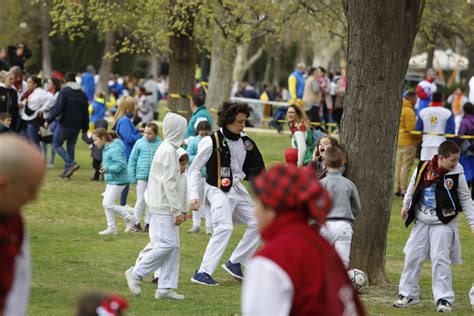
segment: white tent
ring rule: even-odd
[[[452,51],[451,48],[447,50],[435,50],[434,54],[433,63],[433,68],[437,69],[448,70],[453,70],[457,68],[461,70],[467,69],[469,64],[469,60],[465,57]],[[414,69],[425,69],[427,63],[428,53],[427,52],[411,57],[409,64],[409,68]]]

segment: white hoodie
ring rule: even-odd
[[[36,88],[32,93],[27,99],[28,103],[28,108],[35,113],[29,115],[25,113],[25,107],[22,107],[20,111],[21,118],[26,121],[31,121],[37,118],[38,114],[42,109],[43,105],[50,103],[52,98],[52,95],[48,93],[48,92],[41,88]]]
[[[156,152],[153,159],[150,172],[147,191],[145,196],[149,209],[151,213],[177,216],[181,215],[183,204],[182,197],[185,193],[181,191],[186,190],[179,184],[180,174],[177,149],[181,146],[187,126],[187,122],[185,118],[174,113],[168,113],[165,117],[163,123],[163,128],[164,140]]]

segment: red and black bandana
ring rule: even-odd
[[[323,224],[331,206],[331,202],[330,197],[326,190],[321,186],[315,173],[312,168],[301,169],[294,165],[285,166],[280,163],[262,174],[255,179],[254,184],[255,190],[261,202],[274,210],[278,213],[287,212],[302,212],[306,213],[308,217],[314,218],[319,224]]]
[[[424,181],[425,187],[428,187],[437,182],[439,178],[440,177],[444,176],[448,171],[448,170],[438,166],[438,155],[435,155],[429,163],[427,167],[427,170],[424,177]]]

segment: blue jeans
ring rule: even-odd
[[[65,163],[64,170],[65,171],[70,167],[76,164],[74,160],[75,152],[75,146],[78,138],[79,130],[75,129],[58,126],[60,127],[55,130],[53,137],[53,143],[52,141],[53,148],[59,156],[63,159]],[[67,143],[67,151],[62,147],[65,140]]]
[[[27,122],[26,124],[25,135],[29,141],[30,140],[33,143],[39,146],[40,141],[40,137],[38,131],[37,125],[35,123],[31,122]]]

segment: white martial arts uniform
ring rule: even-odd
[[[131,215],[127,212],[126,207],[115,204],[115,201],[120,198],[121,193],[125,187],[125,185],[106,184],[106,187],[103,198],[103,206],[105,213],[107,221],[107,227],[110,228],[116,229],[115,218],[115,213],[119,214],[123,219],[127,220],[131,218]]]
[[[416,210],[416,221],[404,249],[405,257],[404,269],[400,278],[399,293],[404,296],[411,299],[418,299],[420,291],[418,284],[424,261],[429,258],[432,263],[432,288],[434,300],[444,299],[453,305],[455,298],[452,283],[452,275],[451,264],[461,264],[461,251],[459,237],[457,217],[447,224],[441,223],[433,209],[437,206],[433,193],[425,190],[421,199],[425,203],[431,198],[430,204],[434,203],[432,208],[423,207],[420,202]],[[457,191],[460,203],[469,225],[474,228],[474,210],[469,189],[464,174],[462,166],[458,164],[449,174],[459,174]],[[409,208],[412,202],[417,171],[415,170],[403,202],[404,207]]]
[[[150,235],[150,242],[141,252],[134,268],[133,272],[142,278],[161,267],[158,289],[176,289],[178,285],[179,271],[179,230],[175,223],[176,217],[181,216],[186,200],[185,196],[186,186],[182,181],[186,182],[186,177],[180,173],[177,150],[183,141],[187,121],[182,117],[173,113],[168,113],[164,121],[164,140],[156,152],[151,167],[146,198],[151,215],[149,235]]]
[[[149,224],[150,223],[151,215],[146,205],[144,196],[147,188],[148,182],[149,181],[143,180],[137,180],[137,184],[136,188],[137,192],[137,198],[136,203],[134,207],[134,210],[135,224],[140,224],[141,220],[141,215],[144,209],[145,211],[145,224]]]
[[[230,257],[230,262],[244,264],[254,254],[259,244],[260,240],[257,223],[254,212],[254,202],[241,182],[246,176],[242,169],[246,158],[246,152],[243,142],[241,138],[235,141],[226,138],[226,142],[229,147],[231,159],[230,165],[233,177],[233,185],[229,192],[225,192],[216,187],[206,185],[206,199],[210,205],[210,212],[213,229],[213,234],[208,244],[200,267],[198,272],[204,272],[212,276],[225,250],[232,235],[233,229],[233,220],[247,225],[247,229],[243,237]],[[201,170],[209,160],[212,154],[213,148],[211,136],[207,136],[198,144],[198,153],[188,171],[189,200],[199,199],[199,187],[201,183]]]
[[[200,227],[201,223],[202,216],[204,216],[205,217],[206,229],[212,229],[211,220],[208,204],[207,206],[205,199],[206,189],[206,181],[205,177],[201,177],[201,183],[198,188],[199,192],[199,203],[200,203],[198,211],[193,211],[192,214],[193,227],[195,226]]]

